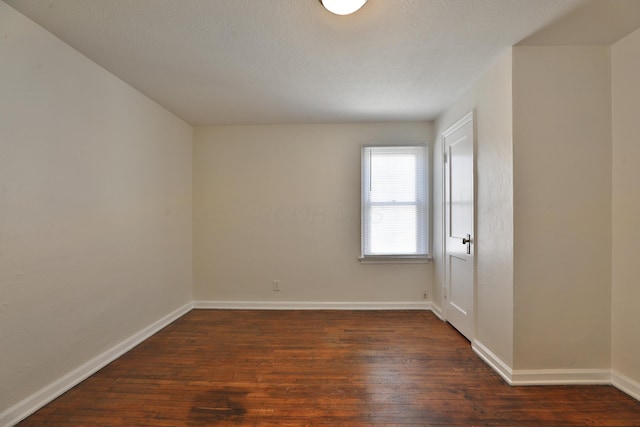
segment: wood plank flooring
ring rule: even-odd
[[[468,342],[452,328],[427,312],[405,311],[242,311],[194,310],[189,313],[22,422],[21,426],[63,425],[68,426],[185,426],[208,425],[291,426],[319,425],[328,426],[402,425],[433,426],[640,426],[640,403],[611,386],[510,387],[473,353]]]

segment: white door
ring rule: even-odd
[[[445,152],[444,178],[445,188],[445,225],[445,252],[445,268],[444,313],[446,320],[462,333],[466,338],[472,341],[475,333],[474,306],[475,279],[474,242],[474,137],[473,111],[443,133],[443,145]]]

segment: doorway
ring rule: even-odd
[[[475,158],[474,113],[470,112],[442,133],[444,156],[444,260],[445,280],[443,292],[444,318],[468,339],[472,342],[475,332]]]

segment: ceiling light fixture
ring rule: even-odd
[[[340,15],[348,15],[353,13],[360,9],[368,0],[320,0],[323,6],[329,11],[335,14]]]

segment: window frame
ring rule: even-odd
[[[431,206],[429,180],[430,173],[429,162],[429,145],[425,143],[399,143],[397,144],[366,144],[361,146],[361,177],[360,188],[361,198],[360,202],[361,208],[361,244],[359,261],[364,264],[393,263],[427,263],[431,258],[429,253],[430,247],[430,216]],[[367,209],[376,204],[367,200],[366,193],[365,171],[368,167],[365,163],[369,161],[367,150],[374,148],[405,148],[422,147],[423,151],[424,162],[422,170],[416,169],[417,178],[422,180],[423,190],[422,199],[423,197],[424,214],[418,217],[418,233],[423,229],[422,244],[424,253],[408,254],[365,254],[365,240],[366,226],[371,223],[366,221]],[[410,205],[421,206],[418,193],[414,202],[377,202],[377,204],[391,206]],[[420,238],[416,235],[418,250],[420,252]]]

